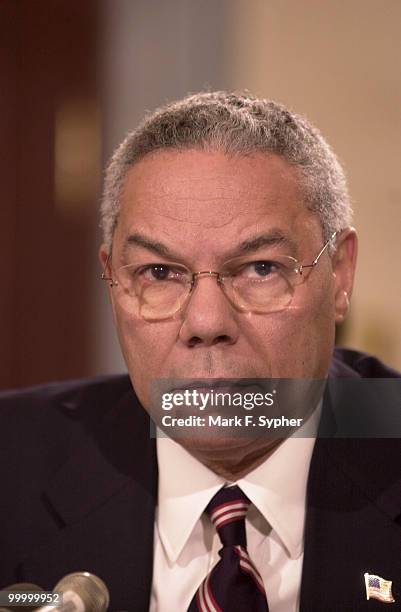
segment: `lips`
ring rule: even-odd
[[[245,390],[252,391],[259,391],[263,390],[263,385],[255,379],[248,379],[244,378],[240,379],[224,378],[208,378],[198,379],[178,379],[171,385],[169,390],[173,393],[188,390],[197,390],[200,392],[206,392],[217,389],[228,392],[244,392]]]

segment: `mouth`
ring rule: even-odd
[[[255,379],[214,377],[215,378],[189,379],[178,379],[171,385],[170,390],[171,393],[187,390],[209,391],[213,389],[225,390],[228,392],[243,392],[246,390],[261,390],[263,385]]]

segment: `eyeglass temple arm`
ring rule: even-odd
[[[108,281],[112,284],[116,283],[115,282],[112,277],[106,275],[106,271],[110,263],[111,259],[111,255],[109,252],[109,256],[108,254],[107,259],[104,265],[103,271],[101,275],[101,280]]]
[[[299,270],[299,274],[302,274],[303,269],[306,268],[311,268],[316,266],[321,256],[326,249],[333,240],[340,232],[340,230],[336,230],[330,237],[323,246],[318,254],[311,264],[304,264],[300,265]]]

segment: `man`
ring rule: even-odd
[[[328,377],[390,377],[395,374],[374,359],[350,351],[333,354],[335,325],[345,320],[352,291],[357,244],[343,172],[333,152],[315,128],[280,105],[248,96],[218,92],[192,96],[157,111],[125,139],[113,157],[107,172],[102,210],[104,241],[99,253],[104,277],[107,281],[116,326],[131,382],[124,376],[49,386],[4,395],[1,406],[3,465],[13,465],[13,475],[4,474],[7,494],[2,502],[0,584],[29,580],[49,590],[66,573],[79,570],[94,572],[106,582],[111,594],[110,610],[215,611],[269,610],[275,612],[378,609],[393,599],[400,605],[401,547],[401,446],[398,440],[332,440],[259,435],[200,435],[200,430],[183,437],[150,438],[148,412],[152,412],[152,391],[155,379],[188,380],[188,389],[210,388],[203,380],[324,380]],[[312,428],[316,435],[320,415],[331,415],[327,399],[312,401]]]

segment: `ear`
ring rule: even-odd
[[[105,269],[109,253],[107,248],[105,244],[104,243],[100,246],[99,250],[98,255],[102,270],[102,273]]]
[[[350,227],[343,231],[340,235],[337,241],[336,251],[332,259],[333,263],[333,268],[335,292],[334,296],[335,314],[335,319],[336,323],[341,323],[346,317],[349,308],[350,300],[352,293],[357,254],[357,234],[354,228]]]

